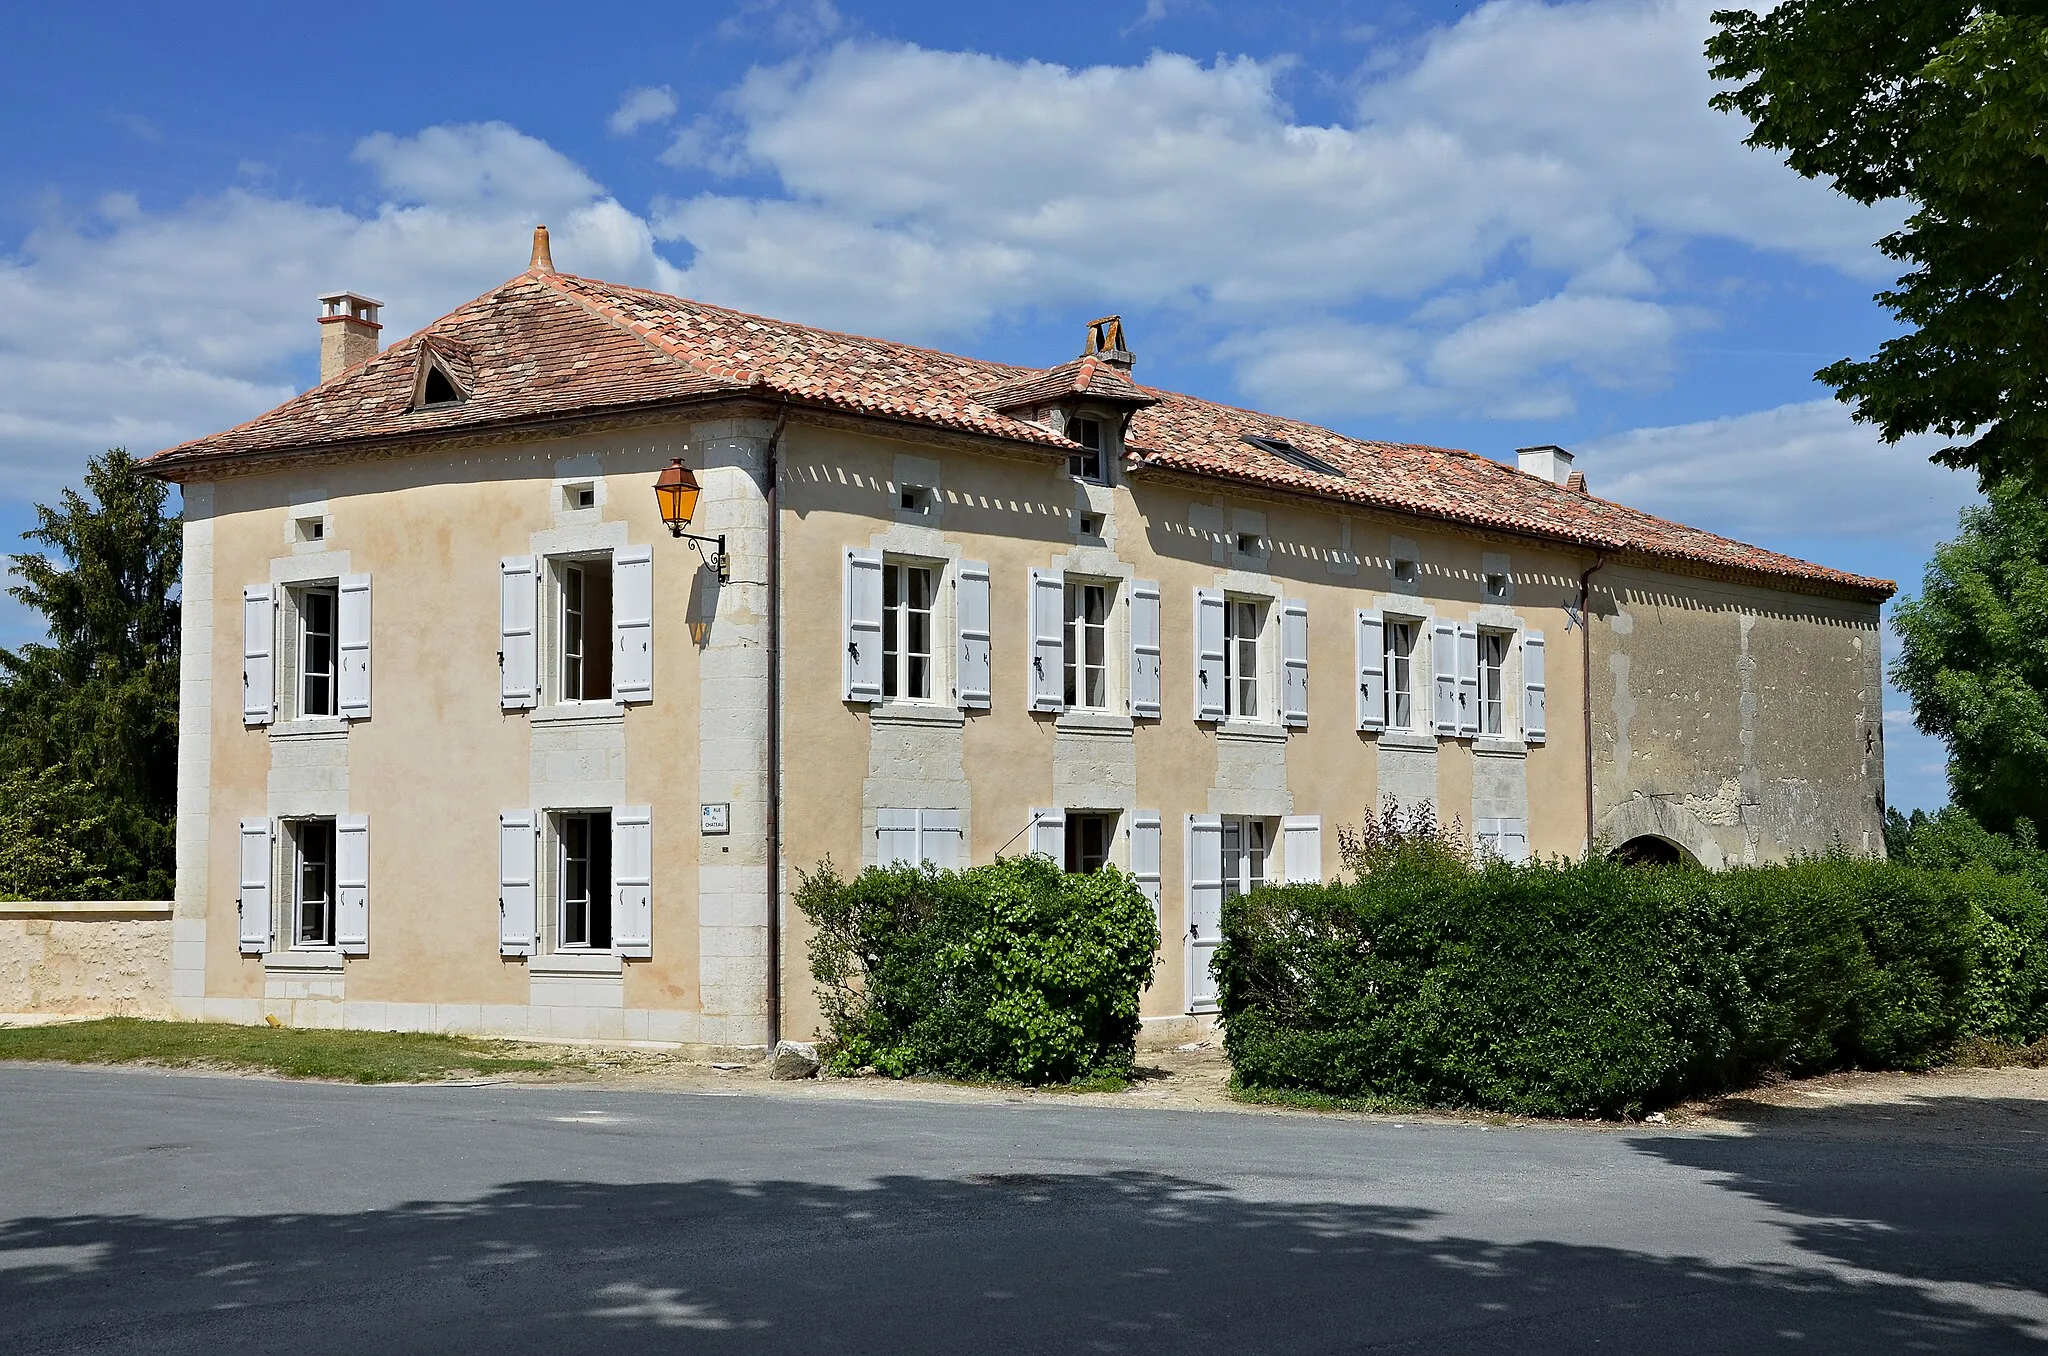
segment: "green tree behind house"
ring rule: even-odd
[[[10,594],[42,618],[48,638],[11,651],[0,649],[0,840],[0,895],[47,898],[86,897],[169,898],[173,882],[178,699],[180,524],[168,511],[169,488],[141,474],[125,450],[115,448],[91,460],[81,492],[67,488],[56,506],[37,506],[38,525],[23,535],[44,552],[13,555]]]

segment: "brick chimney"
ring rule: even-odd
[[[352,292],[339,291],[320,296],[321,354],[320,381],[325,383],[345,371],[375,356],[379,348],[381,302]]]
[[[1522,472],[1563,486],[1573,473],[1573,454],[1561,447],[1554,445],[1542,445],[1516,449],[1518,467]]]

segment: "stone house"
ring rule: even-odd
[[[1093,323],[1079,358],[1033,370],[801,326],[554,271],[542,231],[528,271],[380,352],[377,302],[345,292],[324,299],[322,384],[242,426],[156,454],[148,468],[182,487],[185,510],[183,701],[172,991],[181,1012],[231,1020],[653,1039],[742,1047],[815,1029],[801,918],[788,905],[797,870],[925,859],[950,867],[1036,850],[1081,870],[1110,861],[1133,872],[1159,908],[1165,945],[1143,1011],[1165,1036],[1214,1007],[1208,960],[1224,899],[1265,881],[1323,879],[1338,867],[1335,831],[1390,795],[1460,821],[1479,849],[1513,858],[1609,849],[1721,865],[1834,847],[1881,852],[1879,606],[1892,588],[1655,518],[1593,495],[1562,448],[1524,448],[1516,466],[1441,448],[1374,442],[1137,384],[1120,320]],[[669,535],[650,490],[674,462],[702,488],[684,539]]]

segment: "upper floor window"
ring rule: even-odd
[[[612,700],[612,561],[607,557],[563,561],[559,566],[558,700],[565,703],[608,701]]]
[[[883,565],[882,686],[884,700],[931,700],[933,693],[933,617],[936,571],[930,566],[889,560]]]
[[[1068,435],[1080,448],[1069,452],[1069,474],[1080,479],[1100,483],[1105,479],[1106,432],[1102,420],[1090,416],[1077,416],[1067,426]]]
[[[334,587],[310,587],[293,591],[292,600],[298,613],[297,680],[298,715],[306,717],[336,715],[336,635],[338,592]]]
[[[1070,708],[1105,710],[1109,707],[1108,624],[1112,585],[1071,580],[1065,584],[1064,669],[1066,705]]]
[[[1510,637],[1506,632],[1482,631],[1478,635],[1478,670],[1480,709],[1479,734],[1499,737],[1505,730],[1506,690],[1505,669]]]
[[[1387,618],[1384,625],[1386,723],[1389,729],[1404,731],[1414,729],[1414,657],[1419,626],[1417,622]]]
[[[1224,663],[1226,716],[1244,719],[1261,719],[1264,714],[1260,704],[1260,646],[1266,605],[1258,600],[1226,598],[1224,609],[1225,629]]]
[[[330,947],[336,945],[335,872],[336,826],[334,819],[307,819],[289,825],[287,843],[292,860],[293,898],[292,938],[294,947]]]

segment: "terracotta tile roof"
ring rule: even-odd
[[[816,329],[657,293],[563,274],[529,270],[373,358],[241,426],[160,452],[144,465],[173,479],[255,454],[293,454],[534,420],[730,396],[751,396],[900,420],[1062,450],[1073,445],[1043,426],[1003,413],[1079,393],[1135,408],[1126,441],[1128,470],[1216,477],[1625,555],[1636,554],[1884,598],[1892,583],[1848,574],[1710,534],[1557,485],[1470,452],[1350,438],[1327,429],[1138,385],[1108,363],[1085,357],[1048,370],[993,363],[883,340]],[[458,403],[413,408],[419,349],[431,344],[469,394]],[[1244,441],[1246,435],[1282,440],[1335,466],[1342,476],[1321,475]]]

